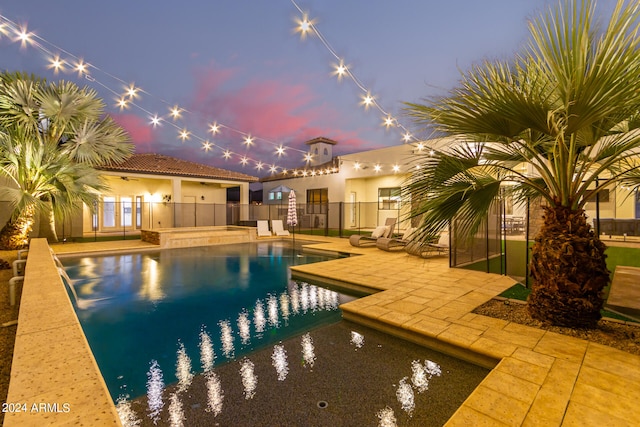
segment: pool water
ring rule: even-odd
[[[216,366],[320,326],[340,321],[342,315],[337,305],[355,298],[291,280],[289,266],[327,260],[324,256],[304,254],[286,242],[262,242],[251,244],[240,244],[111,255],[64,258],[63,265],[73,284],[69,289],[80,322],[114,401],[123,395],[133,398],[146,394],[148,375],[152,362],[156,361],[162,371],[164,384],[177,382],[177,360],[181,359],[181,368],[196,373],[201,371],[201,346],[204,332],[210,338]],[[179,350],[183,357],[177,358]]]

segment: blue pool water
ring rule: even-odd
[[[322,256],[302,254],[285,242],[267,242],[251,244],[242,244],[62,259],[73,285],[70,291],[78,317],[112,396],[115,400],[120,396],[136,397],[146,393],[147,374],[152,361],[156,360],[163,372],[165,385],[176,381],[177,352],[182,344],[191,361],[193,373],[201,371],[201,330],[210,336],[217,365],[302,333],[317,326],[339,321],[342,317],[337,305],[354,298],[324,289],[290,280],[289,266],[327,260]]]

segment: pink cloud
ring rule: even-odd
[[[126,130],[130,136],[133,144],[136,146],[136,152],[142,153],[145,152],[153,152],[156,141],[153,130],[149,125],[142,117],[132,114],[112,114],[114,121]]]
[[[325,136],[338,140],[342,149],[346,149],[350,146],[362,146],[366,142],[359,139],[355,133],[342,130],[340,126],[341,118],[339,113],[327,105],[311,86],[297,82],[293,83],[284,78],[276,79],[252,80],[248,82],[238,82],[240,69],[198,68],[194,72],[194,92],[188,107],[192,111],[197,112],[205,120],[216,120],[241,131],[275,142],[298,143],[320,136]],[[337,124],[333,126],[326,123]]]

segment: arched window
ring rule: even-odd
[[[316,156],[318,153],[318,149],[316,146],[315,151]]]
[[[325,146],[324,151],[323,155],[324,154],[326,156],[328,156],[328,150]]]

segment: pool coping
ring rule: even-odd
[[[640,408],[636,403],[640,396],[640,357],[605,346],[570,337],[472,313],[473,309],[497,295],[514,283],[509,277],[468,270],[450,269],[444,256],[425,260],[401,252],[389,253],[375,248],[353,248],[343,239],[308,236],[315,241],[324,241],[312,245],[314,249],[363,255],[292,267],[292,272],[320,279],[346,283],[380,291],[340,306],[346,318],[431,347],[440,345],[442,351],[465,359],[480,356],[475,362],[493,369],[449,420],[447,426],[470,425],[632,425],[640,416]],[[49,304],[49,293],[54,286],[29,292],[30,285],[24,288],[16,344],[17,352],[27,346],[19,341],[29,337],[21,328],[38,318],[22,314],[22,304],[31,299],[38,310],[54,307],[53,314],[66,307],[75,315],[60,277],[43,276],[39,267],[31,271],[29,280],[44,283],[58,282],[67,302],[60,304]],[[57,252],[79,253],[106,250],[131,250],[137,245],[103,242],[108,244],[67,244],[66,248],[54,247]],[[34,354],[40,351],[60,362],[69,362],[67,346],[59,346],[64,340],[57,338],[56,342],[65,355],[48,351],[46,345],[32,341],[26,359],[40,361]],[[120,424],[109,396],[109,409],[84,403],[84,420],[110,415],[115,426]],[[23,380],[14,384],[14,372],[21,364],[22,355],[15,352],[8,401],[19,397],[11,388],[35,383],[29,370],[22,372]],[[20,418],[29,422],[20,425],[42,425],[42,417],[7,414],[4,425],[19,425],[11,421]],[[54,424],[63,424],[75,411],[68,413],[39,413]],[[42,322],[47,316],[39,315],[44,338],[59,325]],[[66,390],[61,388],[49,395],[67,398]],[[90,349],[84,364],[91,360],[99,375],[98,369]],[[101,389],[108,395],[104,381],[100,375]],[[71,407],[82,404],[84,394]],[[86,338],[82,335],[81,344],[87,349]],[[48,399],[49,394],[31,394]],[[77,322],[76,329],[82,332]]]
[[[121,426],[120,420],[105,383],[74,310],[46,239],[31,239],[21,299],[7,402],[9,411],[5,415],[4,426],[80,425]]]
[[[476,307],[493,298],[516,282],[512,279],[494,274],[449,268],[446,257],[435,257],[425,260],[401,252],[391,253],[372,248],[358,253],[365,256],[326,261],[323,265],[311,264],[292,267],[296,274],[319,280],[326,278],[336,282],[343,280],[348,288],[353,283],[378,289],[375,294],[341,305],[345,318],[493,369],[447,422],[447,426],[487,425],[496,426],[512,425],[543,426],[580,425],[634,425],[640,417],[640,407],[636,404],[640,394],[640,357],[606,346],[584,340],[473,313]],[[324,250],[348,251],[348,243],[335,242],[320,245]]]

